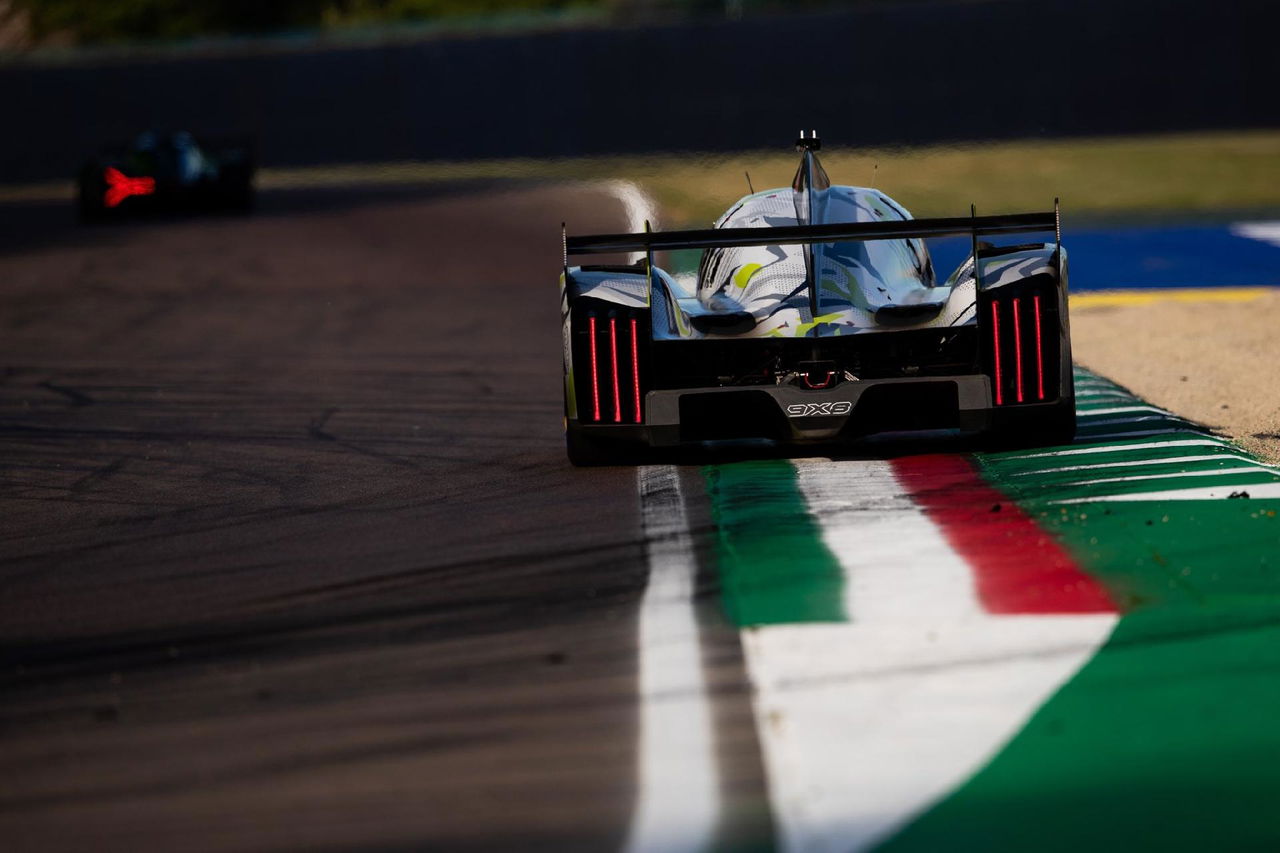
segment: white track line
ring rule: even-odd
[[[622,180],[605,181],[604,188],[619,200],[624,207],[628,222],[628,230],[632,233],[644,232],[646,221],[655,231],[659,226],[656,206],[650,196],[634,182]],[[627,258],[633,262],[644,257],[644,253],[631,253]]]
[[[1086,409],[1077,409],[1078,417],[1093,417],[1126,413],[1145,412],[1150,412],[1168,416],[1173,414],[1165,409],[1149,405],[1131,405],[1122,406]]]
[[[1106,426],[1139,425],[1153,421],[1177,421],[1187,423],[1192,423],[1186,419],[1173,415],[1144,415],[1128,418],[1106,418],[1098,420],[1089,420],[1086,412],[1077,412],[1077,427],[1081,429]]]
[[[1032,453],[1013,454],[1007,458],[1016,460],[1120,452],[1150,449],[1158,449],[1178,447],[1220,447],[1235,450],[1227,440],[1208,437],[1204,438],[1153,442],[1144,442],[1128,444],[1100,445]],[[1163,430],[1156,433],[1173,432],[1186,432],[1182,430]],[[1130,434],[1120,433],[1111,437],[1123,438]]]
[[[1142,474],[1093,479],[1061,481],[1050,484],[1054,489],[1124,482],[1134,482],[1164,479],[1215,476],[1234,476],[1244,474],[1255,474],[1274,479],[1277,473],[1261,463],[1256,463],[1246,466],[1227,468],[1216,468],[1193,471],[1184,471],[1156,474]]]
[[[1089,444],[1112,439],[1120,440],[1159,435],[1182,434],[1206,434],[1196,427],[1191,422],[1187,421],[1187,426],[1168,428],[1144,430],[1122,431],[1097,434],[1079,435],[1073,440],[1077,444]],[[1223,441],[1219,444],[1227,445],[1227,441]]]
[[[1229,230],[1235,235],[1265,242],[1280,248],[1280,222],[1274,221],[1263,221],[1261,222],[1253,222],[1235,223]]]
[[[898,483],[888,462],[796,461],[800,487],[823,530],[824,541],[844,568],[848,623],[775,625],[744,631],[743,638],[781,848],[788,851],[845,851],[866,849],[894,832],[966,781],[1013,737],[1033,713],[1097,651],[1115,625],[1115,614],[1056,616],[990,616],[978,602],[970,568]]]
[[[693,598],[697,568],[677,471],[672,465],[638,468],[637,477],[650,574],[640,609],[638,638],[640,712],[638,754],[638,798],[624,849],[633,853],[694,853],[710,848],[720,816],[720,799],[712,720],[703,672],[699,634]],[[624,205],[630,232],[643,232],[646,220],[656,228],[658,215],[652,201],[637,185],[626,181],[609,181],[604,187]]]
[[[639,616],[639,647],[640,717],[638,799],[625,847],[627,851],[663,853],[708,850],[719,820],[720,800],[710,709],[704,681],[698,628],[693,600],[696,566],[676,467],[671,466],[641,467],[637,473],[650,573]]]
[[[1132,467],[1155,466],[1171,464],[1184,464],[1190,462],[1213,461],[1241,461],[1247,458],[1243,456],[1229,452],[1223,453],[1168,457],[1151,457],[1145,459],[1103,463],[1061,466],[1013,472],[1010,477],[1036,476],[1081,471]]]
[[[1122,392],[1115,391],[1083,392],[1077,391],[1075,395],[1077,402],[1084,403],[1104,403],[1108,401],[1133,401],[1132,395]]]
[[[1269,499],[1280,498],[1280,482],[1259,484],[1201,487],[1137,493],[1108,494],[1061,500],[1051,500],[1046,503],[1059,505],[1101,502],[1139,502],[1177,500],[1211,500],[1228,499],[1231,494],[1245,492],[1252,499]]]

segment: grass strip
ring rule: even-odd
[[[835,182],[880,187],[918,216],[964,215],[973,202],[981,214],[1046,208],[1060,195],[1067,217],[1147,219],[1248,212],[1267,213],[1280,209],[1280,130],[1012,141],[885,149],[828,148],[822,161]],[[590,180],[617,179],[635,182],[652,195],[663,211],[665,228],[707,224],[747,191],[746,172],[757,189],[789,186],[797,157],[787,149],[716,154],[679,153],[568,158],[393,162],[262,169],[258,187],[268,190],[376,185],[430,185],[461,181]],[[71,197],[74,187],[70,181],[0,187],[0,202],[45,201]]]

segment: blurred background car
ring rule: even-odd
[[[162,211],[249,210],[253,205],[255,165],[250,141],[222,141],[203,146],[187,131],[165,132],[150,130],[140,134],[131,144],[104,149],[86,162],[80,171],[78,181],[79,214],[84,222],[99,221],[110,217]]]

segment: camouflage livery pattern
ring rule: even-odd
[[[710,310],[747,312],[755,318],[757,326],[745,335],[799,337],[847,334],[877,328],[876,311],[886,306],[908,306],[945,300],[946,292],[935,285],[932,265],[923,239],[863,241],[829,244],[814,252],[821,313],[815,317],[810,306],[804,250],[799,246],[773,246],[708,250],[700,267],[698,298]],[[824,204],[808,206],[811,214],[822,212],[821,222],[908,221],[909,214],[882,192],[866,188],[837,186],[821,191]],[[763,191],[743,198],[715,223],[718,228],[778,227],[802,224],[791,189]]]
[[[812,246],[782,245],[707,249],[703,253],[696,277],[674,277],[655,265],[647,276],[642,263],[634,268],[570,268],[576,296],[592,296],[624,307],[649,308],[652,299],[652,340],[835,337],[845,335],[953,326],[974,322],[976,291],[972,256],[939,285],[923,238],[849,241]],[[713,224],[715,228],[769,228],[801,225],[911,221],[910,213],[886,194],[873,188],[829,184],[817,158],[805,157],[792,187],[765,190],[742,197]],[[1056,244],[1043,242],[982,259],[981,286],[986,289],[1052,270]],[[568,293],[561,302],[567,323]],[[816,293],[811,292],[810,278],[816,278]]]
[[[669,300],[655,300],[654,339],[695,338],[818,337],[956,325],[973,319],[975,292],[972,258],[966,260],[943,284],[938,284],[926,244],[922,239],[890,239],[827,244],[816,247],[811,260],[817,273],[819,313],[815,316],[809,296],[807,264],[803,246],[773,246],[714,249],[704,252],[693,292],[655,268],[655,284],[669,292]],[[802,205],[792,188],[770,189],[743,197],[714,224],[718,228],[764,228],[807,224],[820,215],[822,223],[904,221],[912,218],[902,206],[877,189],[850,186],[834,186],[805,193],[805,198],[822,200]],[[1048,243],[983,260],[982,286],[989,287],[1050,270],[1055,244]],[[699,331],[685,320],[702,314],[749,315],[753,324]]]

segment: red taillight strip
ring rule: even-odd
[[[1000,406],[1003,402],[1002,393],[1002,383],[998,303],[994,299],[991,304],[992,310],[994,369],[995,403]]]
[[[1024,401],[1020,319],[1020,313],[1019,309],[1020,299],[1015,297],[1012,301],[1014,322],[1015,352],[1016,398],[1019,403]]]
[[[638,337],[637,320],[633,317],[630,322],[631,330],[631,350],[634,400],[634,420],[637,424],[642,422],[641,409],[641,399],[638,354]]]
[[[617,346],[616,318],[610,317],[610,331],[612,363],[613,394],[615,410],[615,421],[620,423],[622,419],[620,397]]]
[[[596,316],[590,315],[589,322],[590,356],[592,387],[593,413],[593,419],[598,422],[601,418],[598,383],[598,369],[596,335]]]
[[[1036,337],[1036,355],[1038,399],[1045,400],[1044,376],[1041,319],[1041,297],[1037,293],[1034,297],[1034,306]]]
[[[113,208],[122,203],[126,198],[136,195],[152,195],[155,191],[155,179],[149,176],[131,177],[125,175],[114,167],[107,167],[104,171],[104,179],[108,185],[104,195],[104,203],[106,207]]]

